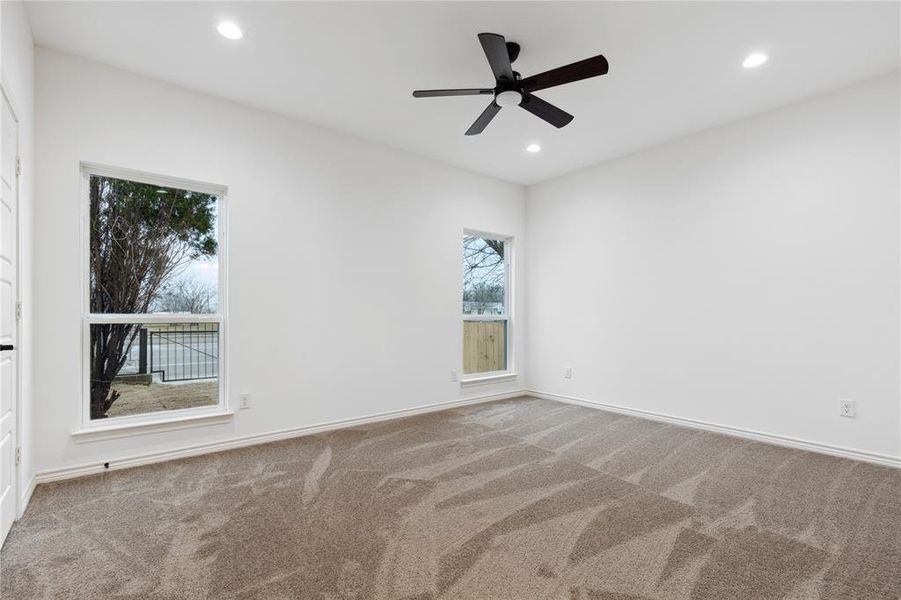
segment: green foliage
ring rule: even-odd
[[[217,197],[213,195],[106,177],[92,176],[90,182],[91,222],[91,311],[101,313],[123,313],[146,312],[154,296],[172,273],[192,260],[216,255],[218,248],[216,225]]]

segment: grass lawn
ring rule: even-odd
[[[218,380],[207,380],[198,382],[184,383],[165,383],[155,382],[148,385],[117,383],[112,387],[121,394],[108,412],[108,417],[115,417],[203,406],[215,405],[218,400]]]

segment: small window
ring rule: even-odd
[[[146,419],[146,415],[187,415],[224,408],[221,374],[223,359],[223,288],[221,278],[223,189],[140,174],[84,167],[87,211],[87,289],[85,325],[86,360],[85,421],[89,423],[105,419]]]
[[[511,297],[510,291],[511,239],[507,238],[474,233],[465,233],[463,239],[463,376],[481,376],[511,371],[510,343],[511,331],[510,307]]]

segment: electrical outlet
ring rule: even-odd
[[[855,401],[850,399],[840,399],[839,404],[840,409],[839,414],[843,417],[854,418],[856,409]]]
[[[573,371],[572,367],[565,367],[564,374],[564,378],[568,379],[572,379],[573,375]]]
[[[247,393],[243,393],[245,394],[240,394],[239,399],[239,409],[242,410],[251,409],[251,394]]]
[[[458,380],[458,374],[457,370],[451,370],[450,381],[453,382],[457,382]]]

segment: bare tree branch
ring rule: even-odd
[[[463,289],[464,311],[480,313],[495,312],[503,305],[505,293],[506,269],[504,254],[506,246],[502,240],[495,240],[474,236],[464,236],[463,253]]]

